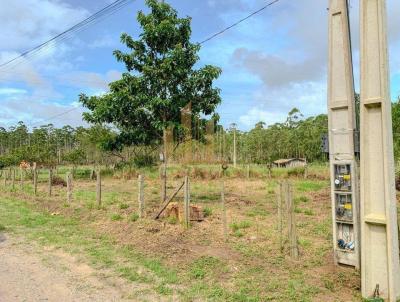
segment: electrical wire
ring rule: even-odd
[[[201,45],[209,41],[222,34],[243,22],[260,13],[269,7],[275,4],[281,0],[275,0],[271,2],[270,2],[261,8],[253,12],[252,13],[236,22],[220,31],[207,38],[199,43]]]
[[[47,41],[39,45],[4,63],[0,64],[0,69],[12,63],[33,53],[33,54],[43,49],[48,45],[54,42],[59,42],[67,38],[69,33],[77,32],[87,25],[94,22],[97,19],[108,14],[105,12],[111,8],[111,12],[107,12],[112,14],[114,13],[125,5],[134,0],[117,0],[84,20],[61,33]],[[281,0],[275,0],[270,2],[264,6],[245,17],[207,38],[199,43],[201,45],[221,35],[227,31],[233,28],[256,15],[260,13],[266,9],[280,1]],[[44,121],[51,120],[58,117],[69,113],[80,108],[77,107],[72,109],[50,118]],[[39,123],[43,123],[43,121]]]
[[[34,54],[39,52],[49,46],[53,45],[62,41],[72,36],[72,33],[80,32],[84,28],[92,24],[101,18],[112,14],[126,5],[131,1],[136,1],[134,0],[117,0],[110,4],[78,23],[48,40],[40,44],[5,62],[0,64],[0,68],[3,68],[23,58],[26,58]]]
[[[52,116],[46,119],[39,122],[29,124],[28,126],[33,127],[38,126],[36,125],[42,124],[46,122],[50,121],[67,114],[82,108],[83,107],[75,107],[59,114]]]

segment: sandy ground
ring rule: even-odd
[[[44,301],[66,302],[73,301],[85,302],[88,301],[126,301],[123,297],[124,293],[115,282],[117,281],[110,278],[99,276],[88,266],[77,261],[70,256],[58,251],[47,251],[31,245],[25,242],[21,239],[14,238],[0,233],[0,302],[20,302],[25,301],[29,302]]]

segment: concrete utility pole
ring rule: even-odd
[[[361,0],[360,5],[361,33],[361,97],[360,114],[361,136],[361,205],[360,209],[362,242],[361,273],[362,281],[361,285],[363,298],[373,297],[378,289],[380,297],[395,302],[400,296],[400,275],[399,252],[395,185],[390,92],[389,87],[389,75],[387,45],[386,0]]]
[[[360,269],[359,211],[359,207],[357,162],[355,156],[355,133],[356,127],[354,87],[348,7],[347,0],[330,0],[329,17],[329,60],[328,83],[328,109],[329,131],[329,145],[331,180],[331,190],[333,226],[334,259],[336,264],[350,265]]]

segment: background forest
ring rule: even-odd
[[[56,128],[51,124],[36,127],[31,130],[22,121],[8,129],[0,128],[0,163],[2,167],[17,165],[22,161],[35,162],[45,165],[54,165],[63,163],[76,165],[83,164],[103,164],[107,165],[130,164],[138,166],[157,164],[159,147],[162,142],[156,142],[152,145],[140,145],[126,147],[114,145],[118,132],[110,126],[96,125],[89,127],[77,127],[65,126],[61,128]],[[321,148],[322,137],[328,133],[327,115],[323,114],[312,117],[304,118],[300,111],[295,108],[288,115],[286,120],[269,126],[262,122],[257,123],[254,128],[247,132],[236,130],[237,158],[238,163],[266,164],[280,158],[305,158],[310,162],[320,162],[327,161],[327,156]],[[213,130],[209,130],[210,121],[194,117],[192,121],[192,138],[196,141],[191,147],[192,156],[190,162],[232,162],[235,125],[225,129],[216,122]],[[400,98],[392,106],[394,147],[396,160],[400,157]],[[172,159],[176,160],[178,155],[184,148],[184,144],[174,144]]]

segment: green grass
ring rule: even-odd
[[[108,268],[114,271],[118,275],[128,280],[137,282],[153,286],[154,291],[158,292],[159,287],[178,283],[178,279],[177,272],[163,265],[160,260],[148,258],[135,250],[130,246],[119,245],[109,236],[97,234],[94,230],[74,218],[68,218],[61,216],[52,216],[47,213],[36,212],[26,203],[14,198],[2,198],[0,205],[0,226],[9,232],[25,236],[28,240],[32,240],[44,245],[63,249],[68,252],[82,256],[92,265],[99,268]]]
[[[7,230],[6,229],[6,227],[4,225],[0,224],[0,232],[3,231]]]
[[[212,273],[217,266],[221,265],[221,261],[217,258],[209,256],[204,256],[194,261],[190,268],[190,276],[195,279],[203,279],[208,275],[212,274]]]
[[[255,217],[259,216],[264,217],[268,216],[271,213],[264,208],[265,207],[260,206],[256,206],[252,208],[245,213],[247,217]]]
[[[213,212],[212,208],[208,207],[205,207],[203,210],[204,217],[210,217],[213,213]]]
[[[329,183],[326,181],[319,181],[303,180],[305,181],[301,181],[297,182],[296,187],[297,190],[301,192],[313,192],[318,191],[324,188],[329,186]]]
[[[251,227],[251,222],[244,220],[240,222],[233,222],[230,226],[234,232],[235,232],[242,229],[246,229]]]
[[[125,210],[123,209],[128,209],[129,207],[129,205],[124,203],[122,203],[121,205],[120,203],[120,207],[119,205],[120,209]]]
[[[112,214],[110,218],[111,218],[112,221],[120,221],[124,218],[119,214],[115,214],[117,213],[113,214]]]
[[[139,218],[139,214],[135,213],[133,213],[132,215],[131,213],[130,220],[132,222],[136,222]]]
[[[308,278],[307,274],[326,265],[326,259],[331,252],[332,226],[329,215],[325,220],[317,219],[316,213],[325,215],[326,207],[319,207],[311,201],[312,191],[328,188],[329,182],[291,178],[295,190],[295,209],[300,214],[297,224],[299,231],[299,243],[302,253],[301,263],[289,263],[285,253],[280,253],[276,222],[275,193],[278,179],[256,179],[265,176],[265,166],[251,168],[254,175],[246,192],[240,192],[243,198],[252,202],[238,205],[228,203],[233,212],[228,217],[230,233],[230,241],[222,243],[222,227],[220,231],[219,180],[192,179],[192,199],[203,206],[205,216],[213,216],[204,223],[194,223],[193,228],[175,236],[165,249],[163,245],[169,241],[169,237],[154,248],[128,243],[123,244],[110,235],[103,235],[99,232],[116,233],[120,239],[119,223],[113,221],[124,220],[123,226],[129,226],[129,231],[143,233],[151,226],[150,217],[140,220],[132,205],[132,196],[136,196],[136,191],[127,186],[107,187],[103,194],[103,211],[91,211],[97,207],[93,186],[87,180],[81,188],[76,181],[77,194],[67,210],[60,210],[69,217],[51,216],[41,211],[46,211],[45,207],[34,201],[32,205],[9,197],[0,203],[0,226],[6,227],[7,232],[14,232],[46,245],[61,249],[78,256],[85,262],[96,268],[106,268],[117,276],[135,283],[131,294],[134,302],[147,294],[155,297],[153,301],[214,301],[218,302],[255,301],[316,301],[320,292],[336,298],[344,288],[346,293],[353,292],[346,284],[351,284],[346,278],[339,284],[335,275],[329,274]],[[146,189],[150,205],[158,207],[159,199],[158,171],[156,167],[153,174],[148,174],[148,169],[142,169],[147,178]],[[227,194],[237,186],[239,180],[230,178],[241,173],[240,168],[231,172],[226,181]],[[175,218],[164,220],[177,226],[164,225],[165,237],[181,227]],[[173,171],[180,173],[183,168],[176,165],[168,169],[172,180]],[[219,165],[200,167],[206,171],[218,171]],[[213,231],[206,226],[203,233],[203,226],[207,223],[213,223],[218,229]],[[181,178],[170,182],[170,187],[174,188]],[[112,229],[97,226],[100,221]],[[193,249],[194,245],[208,248]],[[181,252],[181,245],[186,250],[190,252]],[[61,207],[63,201],[55,200]],[[177,245],[176,238],[182,238]],[[126,204],[131,206],[126,212]]]
[[[306,196],[300,196],[296,197],[294,201],[296,205],[300,203],[307,203],[311,200]]]

